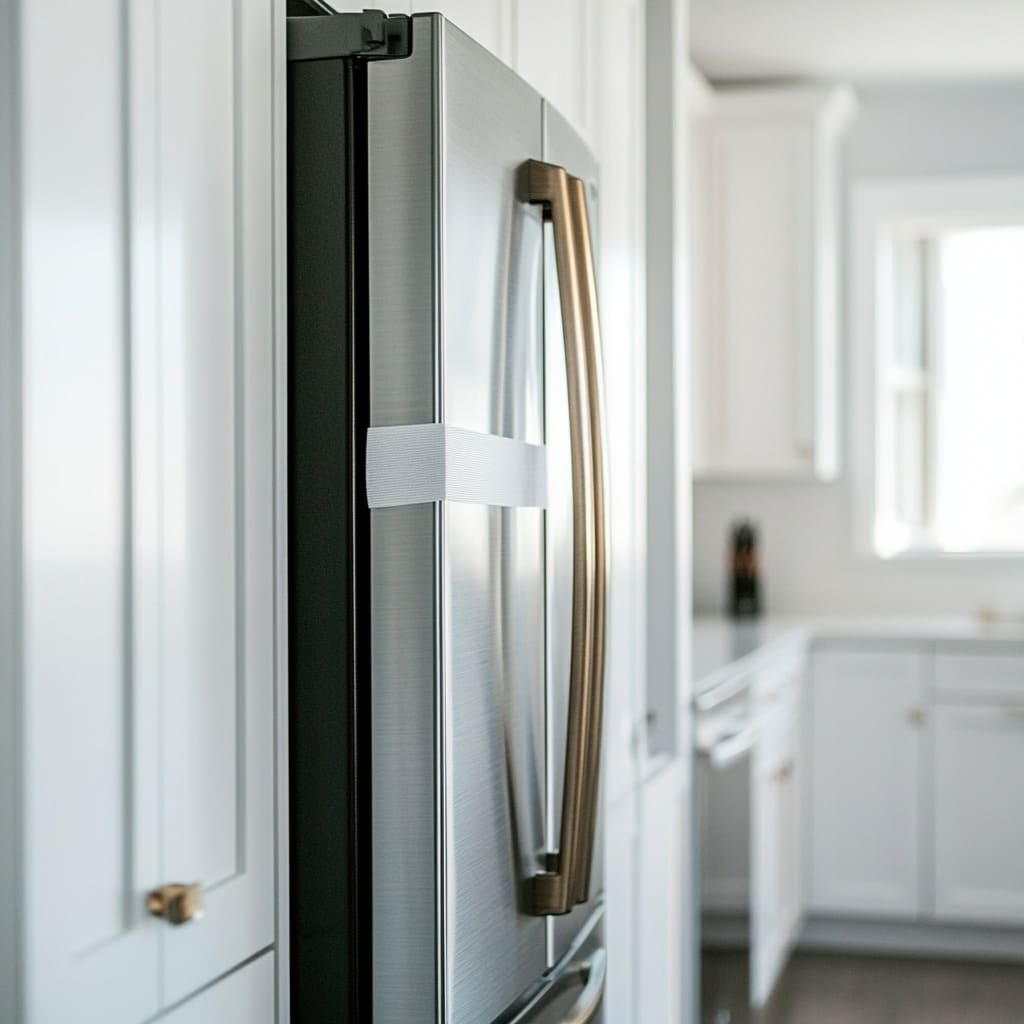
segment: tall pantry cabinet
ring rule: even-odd
[[[129,1024],[156,1018],[205,1024],[276,1021],[277,717],[280,620],[275,461],[275,73],[284,13],[275,0],[7,2],[12,147],[4,204],[20,214],[8,254],[15,283],[3,312],[13,329],[3,334],[5,435],[3,549],[4,703],[2,828],[5,846],[0,875],[6,912],[0,1020],[46,1023],[82,1020]]]

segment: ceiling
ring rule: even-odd
[[[795,77],[870,79],[992,77],[1024,77],[1024,0],[691,0],[691,52],[696,65],[711,79]]]

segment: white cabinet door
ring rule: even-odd
[[[710,172],[708,272],[712,298],[709,307],[710,338],[715,340],[708,368],[711,393],[707,397],[709,462],[717,471],[752,474],[805,471],[812,456],[813,391],[809,388],[811,367],[805,356],[813,339],[812,297],[811,132],[794,127],[754,129],[723,126],[715,130],[710,137]]]
[[[155,678],[134,659],[132,602],[131,491],[127,394],[129,378],[124,238],[121,28],[125,7],[114,0],[85,5],[50,1],[20,5],[23,85],[23,525],[23,789],[24,1010],[30,1024],[53,1024],[86,1019],[113,1024],[135,1024],[158,1009],[158,927],[145,913],[144,894],[157,880],[159,790],[154,753],[159,747]]]
[[[801,921],[799,764],[797,735],[798,729],[799,689],[795,680],[759,718],[759,729],[750,766],[751,809],[750,882],[750,963],[751,1006],[760,1007],[766,1004],[787,961],[797,936]]]
[[[135,110],[136,279],[140,298],[133,347],[134,470],[136,475],[137,660],[140,676],[157,680],[159,721],[159,882],[201,882],[206,904],[204,919],[184,928],[161,927],[163,1005],[172,1004],[272,943],[274,935],[274,834],[273,375],[273,286],[271,88],[274,0],[184,0],[153,7],[148,40],[138,24]]]
[[[921,785],[927,693],[923,670],[924,656],[915,652],[873,652],[850,650],[826,650],[814,654],[808,720],[810,819],[809,848],[809,908],[823,914],[845,913],[903,917],[916,915],[920,909],[919,878]]]
[[[606,0],[600,7],[592,6],[592,16],[600,19],[597,46],[604,77],[597,91],[602,110],[597,122],[596,154],[599,164],[599,222],[595,239],[604,363],[609,519],[615,524],[610,537],[610,563],[616,579],[609,595],[606,685],[605,784],[608,801],[613,801],[634,788],[642,755],[645,712],[653,706],[645,703],[643,680],[648,676],[643,631],[646,580],[644,543],[646,492],[644,419],[646,414],[645,377],[643,187],[643,8],[632,0]],[[659,730],[671,725],[675,711],[674,703],[666,700],[656,710]]]
[[[699,189],[695,260],[695,438],[699,446],[694,458],[698,473],[731,477],[833,477],[837,469],[837,291],[838,133],[854,107],[847,91],[806,88],[739,89],[716,93],[695,134]]]
[[[25,87],[24,576],[24,955],[26,1020],[40,1024],[89,1018],[109,1024],[142,1022],[272,944],[274,936],[273,544],[271,136],[272,0],[143,1],[130,6],[40,3],[22,10]],[[146,892],[163,883],[197,881],[206,888],[206,919],[175,929],[146,914]]]
[[[682,1019],[684,1003],[683,979],[689,977],[689,965],[684,963],[681,921],[684,907],[683,885],[689,882],[688,857],[689,845],[683,832],[685,788],[684,767],[675,760],[646,782],[641,790],[637,920],[636,998],[637,1008],[635,1020],[651,1024],[674,1024]]]
[[[1024,707],[1018,706],[940,706],[935,709],[935,915],[941,919],[996,924],[1024,924],[1024,785]]]
[[[604,810],[605,914],[604,933],[608,959],[613,968],[609,971],[604,1002],[604,1020],[609,1021],[628,1021],[636,1019],[634,1004],[634,979],[636,948],[637,908],[637,839],[638,799],[634,790],[615,801],[608,801]]]
[[[514,69],[563,115],[584,138],[591,139],[588,102],[589,88],[587,59],[590,52],[588,34],[594,26],[589,10],[596,0],[561,0],[555,4],[547,0],[516,0],[514,7]]]

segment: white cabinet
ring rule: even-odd
[[[717,91],[696,130],[694,435],[696,473],[707,476],[832,478],[837,470],[837,429],[838,143],[841,130],[855,107],[849,90],[800,87]]]
[[[23,532],[20,545],[21,738],[17,768],[21,789],[20,905],[23,1020],[37,1024],[85,1019],[130,1024],[151,1018],[275,944],[275,785],[274,362],[273,111],[277,0],[158,2],[101,2],[86,9],[49,0],[21,7],[24,193],[21,439]],[[162,883],[197,883],[206,891],[204,919],[175,928],[147,914],[146,893]]]
[[[924,740],[928,714],[924,654],[916,651],[819,650],[814,654],[807,720],[809,814],[809,908],[817,913],[883,916],[914,916],[921,907],[919,866]]]
[[[1024,682],[1022,678],[1017,703],[973,706],[940,706],[935,709],[934,845],[935,913],[939,919],[1000,924],[1023,924],[1024,916],[1024,785]]]
[[[513,65],[519,74],[544,96],[589,141],[593,140],[589,104],[599,67],[606,67],[610,56],[592,36],[600,23],[602,0],[514,0],[515,37]],[[613,0],[610,6],[635,5],[628,0]],[[631,94],[634,85],[630,82],[627,86]],[[629,40],[622,41],[628,51]]]

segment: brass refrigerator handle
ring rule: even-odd
[[[596,277],[585,185],[579,178],[570,177],[569,182],[576,250],[580,255],[578,266],[584,315],[583,334],[586,363],[593,485],[594,560],[592,650],[591,672],[592,678],[591,708],[585,777],[582,841],[578,856],[575,899],[577,903],[585,902],[589,897],[599,793],[601,748],[603,725],[608,578],[607,479],[604,432],[604,380]]]
[[[598,791],[604,678],[605,613],[607,580],[605,486],[600,348],[595,279],[583,183],[558,166],[530,159],[519,168],[517,191],[521,201],[542,206],[544,218],[552,223],[565,348],[573,495],[573,569],[569,703],[559,849],[549,857],[548,869],[533,876],[527,886],[528,911],[536,915],[563,914],[588,898]]]

